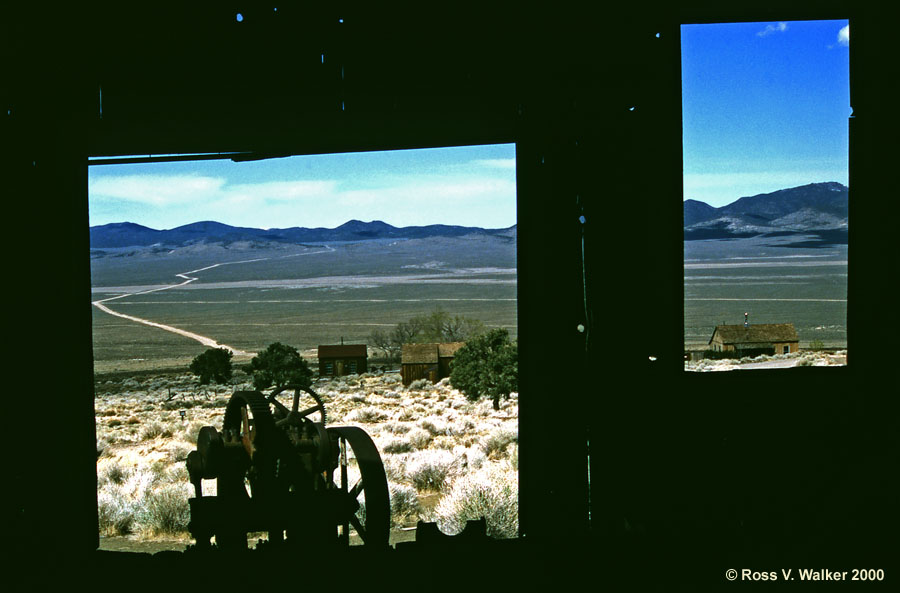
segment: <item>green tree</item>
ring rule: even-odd
[[[252,377],[254,388],[260,390],[273,386],[279,388],[294,384],[307,387],[311,384],[312,372],[309,366],[294,347],[276,342],[269,345],[266,349],[251,360],[247,368]]]
[[[499,402],[501,398],[507,398],[511,392],[518,392],[518,366],[517,345],[511,342],[507,329],[495,329],[468,340],[464,346],[456,351],[451,367],[450,383],[455,388],[461,390],[471,401],[486,396],[492,398],[494,410],[499,410]]]
[[[232,352],[224,348],[216,348],[207,350],[194,358],[191,363],[189,368],[192,373],[198,376],[200,385],[206,385],[211,382],[215,382],[220,384],[225,383],[232,378]]]

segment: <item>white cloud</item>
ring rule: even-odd
[[[782,32],[787,31],[788,27],[786,22],[779,22],[776,24],[769,24],[761,31],[757,33],[758,36],[763,37],[770,35],[777,32]]]
[[[198,175],[160,175],[96,176],[88,181],[92,213],[99,217],[94,224],[127,219],[156,228],[169,228],[202,219],[212,219],[235,225],[281,228],[292,226],[336,226],[351,218],[366,220],[380,219],[398,225],[441,223],[504,227],[515,223],[516,186],[514,173],[515,159],[483,159],[481,172],[473,175],[471,165],[467,175],[451,174],[367,176],[361,186],[350,180],[311,179],[262,181],[258,183],[229,183],[224,178]]]
[[[276,181],[251,184],[239,184],[228,186],[225,190],[229,197],[254,198],[259,198],[271,201],[288,201],[306,198],[323,196],[333,194],[337,183],[329,180],[321,180],[301,181]]]
[[[516,160],[514,157],[509,159],[483,159],[471,161],[476,165],[493,168],[510,169],[515,169],[516,165]]]
[[[850,42],[850,25],[848,24],[839,30],[837,38],[838,44],[845,46],[849,46]]]
[[[343,205],[406,204],[418,203],[431,205],[435,208],[443,208],[463,205],[470,202],[493,197],[515,199],[516,191],[515,183],[500,179],[487,178],[483,179],[415,181],[407,184],[386,187],[344,191],[338,193],[337,197]]]
[[[186,175],[165,176],[155,175],[132,175],[128,176],[104,176],[89,181],[89,193],[98,196],[157,206],[166,206],[187,203],[185,202],[208,199],[219,194],[226,180],[223,178]]]

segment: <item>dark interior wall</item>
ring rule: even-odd
[[[896,422],[889,393],[898,384],[888,361],[895,307],[883,282],[897,248],[890,238],[898,207],[890,194],[891,153],[884,151],[895,98],[890,86],[887,20],[878,5],[867,3],[777,3],[729,8],[699,1],[668,12],[630,3],[599,16],[567,3],[530,11],[471,6],[443,14],[339,7],[204,7],[155,2],[54,12],[35,7],[7,13],[2,128],[9,268],[10,399],[18,408],[10,477],[9,520],[26,556],[50,551],[77,559],[97,547],[91,366],[86,161],[88,155],[239,151],[287,154],[516,141],[519,198],[520,482],[521,527],[529,546],[600,564],[614,560],[643,568],[657,562],[695,562],[689,578],[717,584],[724,568],[753,565],[777,571],[780,561],[876,565],[884,556],[886,540],[896,545]],[[776,20],[850,17],[853,29],[851,142],[852,232],[849,317],[852,364],[844,369],[801,369],[740,375],[687,375],[681,371],[682,293],[680,63],[679,23],[727,20]],[[577,362],[572,375],[543,372],[552,345],[553,356]],[[591,434],[592,522],[587,524],[586,434]],[[555,569],[546,560],[519,566],[526,573]],[[611,222],[640,219],[641,233]],[[43,367],[25,373],[36,358]]]

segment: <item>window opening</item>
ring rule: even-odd
[[[849,169],[849,25],[847,20],[687,25],[681,26],[684,178],[684,326],[685,370],[697,371],[847,364],[847,305]]]
[[[492,537],[515,537],[518,521],[518,387],[506,397],[470,399],[448,378],[473,338],[500,329],[514,346],[517,337],[515,145],[498,145],[303,156],[265,160],[183,159],[178,155],[93,160],[89,169],[89,192],[92,323],[98,462],[98,505],[102,549],[115,549],[114,538],[128,535],[141,541],[187,535],[188,500],[196,495],[185,466],[205,425],[222,431],[226,407],[236,391],[255,389],[249,363],[275,342],[295,349],[312,372],[312,385],[328,413],[327,427],[361,426],[376,445],[388,476],[390,543],[413,540],[417,520],[437,515],[439,527],[451,535],[484,510],[472,507],[472,493],[488,484],[496,494],[487,528]],[[200,384],[202,374],[188,370],[197,358],[219,347],[230,352],[232,375]],[[347,442],[348,483],[363,475],[352,442]],[[364,352],[323,361],[324,349],[361,346]],[[337,528],[354,545],[363,542],[353,522]],[[280,534],[250,533],[248,544],[278,540]],[[215,479],[200,482],[202,496],[218,495]],[[427,372],[409,383],[404,379],[424,364]],[[365,526],[365,490],[356,517]],[[478,384],[467,376],[468,391]],[[184,550],[184,540],[170,549]],[[251,411],[247,425],[258,421]]]

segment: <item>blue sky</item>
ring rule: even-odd
[[[156,229],[167,229],[202,220],[213,220],[231,225],[262,228],[313,227],[333,228],[351,219],[367,221],[380,220],[396,226],[443,224],[503,228],[516,224],[516,189],[515,144],[302,156],[235,163],[228,159],[218,160],[137,164],[94,165],[89,167],[88,185],[90,226],[116,222],[133,222]]]
[[[739,198],[815,182],[835,181],[848,185],[848,119],[851,113],[849,93],[849,25],[847,20],[682,25],[682,87],[684,170],[684,199],[697,199],[719,208]]]

